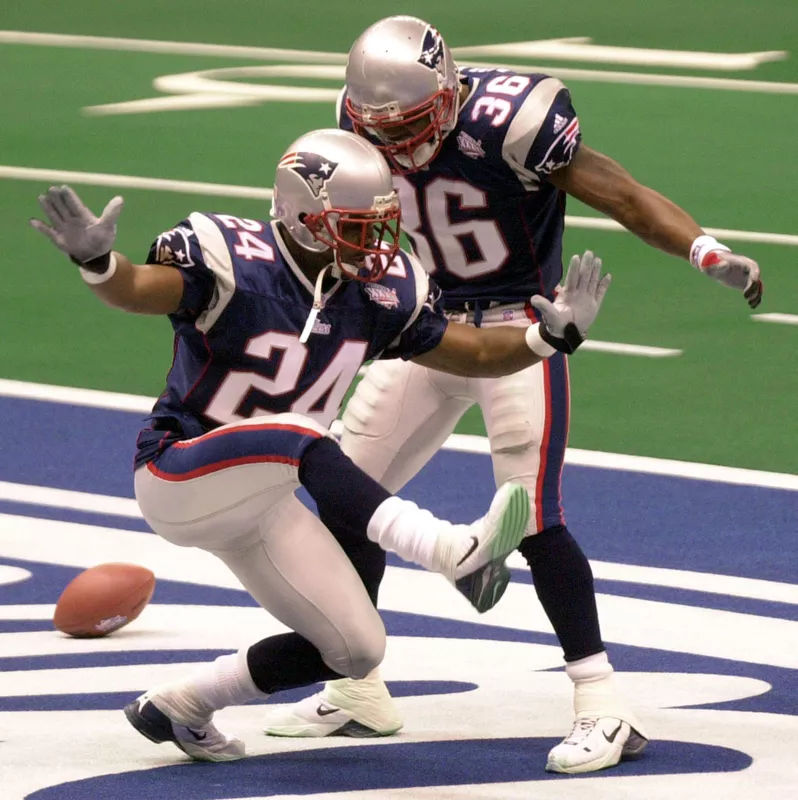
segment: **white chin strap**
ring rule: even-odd
[[[331,276],[336,279],[341,279],[343,275],[341,270],[336,263],[332,263],[323,268],[319,273],[315,281],[312,307],[304,326],[299,339],[300,343],[306,343],[313,330],[318,315],[324,307],[324,300],[322,290],[323,281],[328,271]]]

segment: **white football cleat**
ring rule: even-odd
[[[620,719],[611,717],[586,717],[577,719],[569,735],[549,752],[545,771],[572,774],[584,773],[600,770],[617,765],[623,759],[634,758],[640,755],[648,743],[647,739],[628,723]]]
[[[267,719],[264,731],[267,735],[287,737],[306,737],[347,736],[355,738],[372,738],[392,735],[402,728],[403,722],[387,689],[377,672],[373,671],[370,675],[361,680],[347,678],[328,682],[323,691],[305,699],[285,709],[277,709]]]
[[[470,525],[456,525],[439,537],[436,546],[436,560],[441,566],[442,571],[478,612],[483,613],[493,607],[502,596],[510,579],[510,574],[505,564],[506,559],[520,544],[525,535],[530,513],[530,501],[526,489],[519,484],[505,483],[497,492],[486,515]]]
[[[124,708],[124,712],[131,725],[141,734],[155,743],[172,742],[194,760],[216,762],[237,760],[245,757],[245,745],[240,739],[226,737],[212,722],[212,714],[194,718],[190,718],[179,712],[180,701],[172,702],[167,689],[148,691]]]

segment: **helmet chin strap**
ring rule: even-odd
[[[328,270],[330,270],[332,265],[326,265],[318,274],[315,283],[312,307],[299,338],[299,342],[303,344],[307,342],[311,333],[318,315],[324,306],[324,301],[322,293],[322,286],[324,278]]]
[[[324,307],[324,300],[322,289],[324,279],[328,273],[335,279],[339,280],[345,277],[341,269],[336,263],[332,262],[320,270],[315,281],[312,307],[304,326],[299,339],[300,343],[306,343],[313,330],[318,315]]]

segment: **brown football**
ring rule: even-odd
[[[85,570],[78,575],[66,586],[57,602],[53,622],[57,629],[74,637],[91,638],[102,637],[125,626],[136,619],[151,599],[155,586],[155,575],[148,569],[138,565],[126,563],[105,563]]]

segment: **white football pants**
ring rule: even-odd
[[[176,443],[135,472],[135,494],[143,515],[154,531],[173,544],[204,549],[222,559],[262,608],[318,647],[325,663],[339,674],[361,678],[381,663],[385,647],[385,628],[354,568],[326,527],[296,497],[299,462],[304,449],[328,430],[300,414],[279,414],[226,425],[197,438]]]
[[[534,512],[530,518],[528,536],[565,522],[561,504],[561,475],[569,424],[569,391],[567,358],[558,352],[550,358],[517,373],[499,378],[479,379],[458,377],[399,360],[377,361],[371,364],[346,408],[343,419],[342,449],[358,466],[395,494],[427,463],[453,431],[460,417],[475,403],[481,407],[487,429],[496,485],[512,480],[527,487]],[[483,313],[482,327],[498,324],[528,326],[532,322],[521,305],[494,308]],[[473,314],[452,316],[454,321],[471,323]]]

